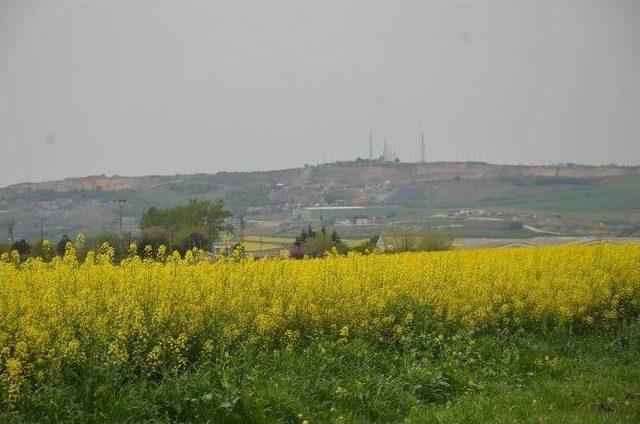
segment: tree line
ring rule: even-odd
[[[78,256],[84,257],[89,250],[97,251],[103,243],[107,243],[114,248],[116,259],[122,258],[129,254],[129,243],[135,243],[142,247],[150,246],[155,252],[162,244],[170,251],[178,250],[182,255],[188,250],[195,248],[210,250],[213,243],[224,232],[233,232],[233,227],[225,221],[232,214],[225,209],[222,200],[191,199],[187,204],[166,208],[151,207],[143,215],[139,223],[140,235],[130,239],[113,232],[108,232],[86,237],[81,244],[65,233],[51,250],[50,254],[63,255],[68,243],[75,243]],[[9,243],[0,243],[0,253],[6,252],[17,251],[22,258],[33,257],[46,257],[48,249],[44,246],[45,240],[31,243],[24,239],[20,239]]]
[[[142,216],[139,223],[140,235],[133,239],[127,239],[115,233],[107,232],[74,240],[66,234],[53,246],[44,246],[48,241],[42,240],[32,244],[23,239],[8,243],[0,243],[0,253],[17,251],[21,258],[38,257],[45,259],[55,254],[63,256],[69,243],[74,244],[78,256],[82,258],[90,251],[98,251],[105,242],[114,249],[115,259],[121,259],[130,254],[130,242],[140,247],[139,254],[144,254],[144,249],[148,246],[155,252],[161,246],[165,246],[170,252],[178,250],[183,256],[188,250],[196,248],[211,251],[214,243],[222,233],[233,233],[234,227],[225,221],[232,214],[225,209],[223,201],[191,199],[187,204],[167,208],[151,207]],[[410,237],[404,236],[396,239],[388,246],[379,246],[379,236],[374,236],[356,246],[348,246],[336,231],[329,232],[322,226],[318,231],[310,226],[301,230],[289,249],[292,258],[319,257],[331,251],[342,254],[352,251],[366,254],[380,249],[394,252],[451,250],[453,246],[451,237],[441,232],[434,232]]]

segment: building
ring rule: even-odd
[[[294,219],[305,221],[326,221],[331,222],[337,220],[354,219],[362,217],[367,217],[367,208],[363,206],[323,206],[319,207],[302,207],[294,210],[293,215]]]
[[[318,221],[327,222],[337,222],[335,221],[349,222],[353,225],[366,225],[372,220],[388,218],[394,216],[400,209],[396,206],[318,206],[314,207],[299,207],[293,210],[293,219],[308,222]]]

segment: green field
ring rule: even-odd
[[[73,249],[49,262],[32,258],[22,263],[15,257],[0,257],[0,423],[234,423],[276,424],[347,423],[351,424],[416,423],[640,423],[640,244],[607,244],[517,249],[456,250],[445,252],[329,256],[319,259],[294,260],[282,258],[253,261],[235,257],[213,262],[208,255],[191,252],[184,257],[130,257],[114,264],[108,251],[79,263]],[[283,239],[269,238],[275,245]]]
[[[605,223],[608,235],[635,234],[640,226],[640,176],[635,168],[611,167],[609,176],[599,176],[600,167],[585,167],[582,178],[522,176],[534,171],[529,166],[505,167],[501,165],[454,163],[448,165],[430,163],[425,165],[409,164],[370,166],[347,164],[269,172],[205,174],[139,177],[141,181],[151,180],[153,184],[120,190],[84,189],[93,180],[82,181],[74,188],[67,187],[65,181],[57,185],[37,184],[27,189],[16,186],[0,189],[0,228],[12,223],[19,223],[16,236],[28,239],[38,239],[40,216],[32,211],[46,211],[47,225],[45,235],[53,239],[81,231],[87,234],[118,230],[118,212],[113,202],[116,198],[126,200],[123,212],[124,230],[135,230],[140,217],[150,206],[165,207],[185,203],[191,198],[222,199],[235,217],[244,216],[248,223],[247,234],[295,237],[306,224],[292,221],[291,203],[303,206],[340,204],[351,205],[359,198],[365,198],[368,205],[377,206],[390,205],[399,207],[396,216],[382,218],[368,226],[339,227],[339,234],[345,238],[361,238],[380,233],[419,232],[448,223],[443,219],[435,219],[432,215],[458,209],[482,210],[512,215],[524,215],[525,222],[546,225],[553,230],[575,234],[595,233],[598,223]],[[457,237],[527,237],[535,234],[466,225],[451,231]],[[450,170],[424,179],[419,178],[420,172],[449,166]],[[577,168],[565,165],[560,171],[570,174]],[[484,177],[478,177],[474,167],[483,169]],[[264,248],[278,247],[281,241],[275,241]],[[250,244],[250,249],[260,249]]]
[[[255,251],[268,250],[278,248],[285,248],[286,245],[293,243],[294,239],[288,237],[266,236],[245,236],[243,244],[244,244],[247,251],[251,252]]]
[[[248,235],[244,237],[244,244],[248,252],[250,252],[280,248],[285,248],[295,241],[293,237],[279,236],[270,236]],[[365,238],[360,238],[356,239],[343,239],[343,240],[347,246],[352,247],[362,243],[368,239]]]
[[[293,351],[275,347],[266,351],[243,344],[218,354],[218,360],[197,365],[177,378],[168,373],[152,381],[129,381],[98,367],[76,374],[72,368],[60,383],[26,393],[21,408],[27,414],[19,418],[0,413],[2,422],[76,423],[97,422],[129,423],[142,422],[288,423],[419,423],[640,423],[640,323],[636,321],[620,328],[585,334],[570,328],[540,329],[519,334],[507,331],[471,333],[455,327],[443,327],[427,322],[422,333],[399,344],[381,343],[373,339],[358,339],[346,342],[313,342]]]
[[[640,211],[640,176],[628,176],[595,180],[591,184],[579,185],[566,187],[546,193],[509,196],[485,199],[481,202],[473,201],[460,202],[467,207],[488,207],[511,213],[517,213],[523,211],[557,217],[562,222],[570,226],[593,226],[600,222],[611,225],[616,227],[637,219],[632,216]]]

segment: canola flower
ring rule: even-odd
[[[496,326],[523,326],[541,323],[610,326],[640,311],[640,246],[636,244],[475,250],[429,253],[327,255],[324,259],[290,260],[284,254],[275,259],[226,258],[213,262],[201,251],[168,254],[163,246],[156,252],[143,248],[145,258],[136,257],[137,246],[130,246],[131,257],[114,264],[113,249],[106,245],[80,262],[76,257],[74,245],[69,244],[65,255],[46,262],[38,258],[20,262],[17,252],[0,258],[0,391],[5,405],[15,404],[23,387],[56,378],[65,368],[92,363],[125,373],[150,376],[162,372],[180,373],[195,361],[212,359],[219,350],[238,342],[292,349],[304,339],[330,338],[341,342],[356,337],[378,337],[382,340],[403,340],[426,316],[471,329],[481,329]]]

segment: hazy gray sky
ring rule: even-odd
[[[395,147],[402,160],[416,161],[420,130],[426,131],[429,160],[482,160],[498,163],[640,163],[640,1],[577,1],[469,2],[447,1],[243,1],[0,1],[0,185],[94,174],[144,175],[281,168],[368,155],[368,133],[372,130],[378,154],[385,136]]]

